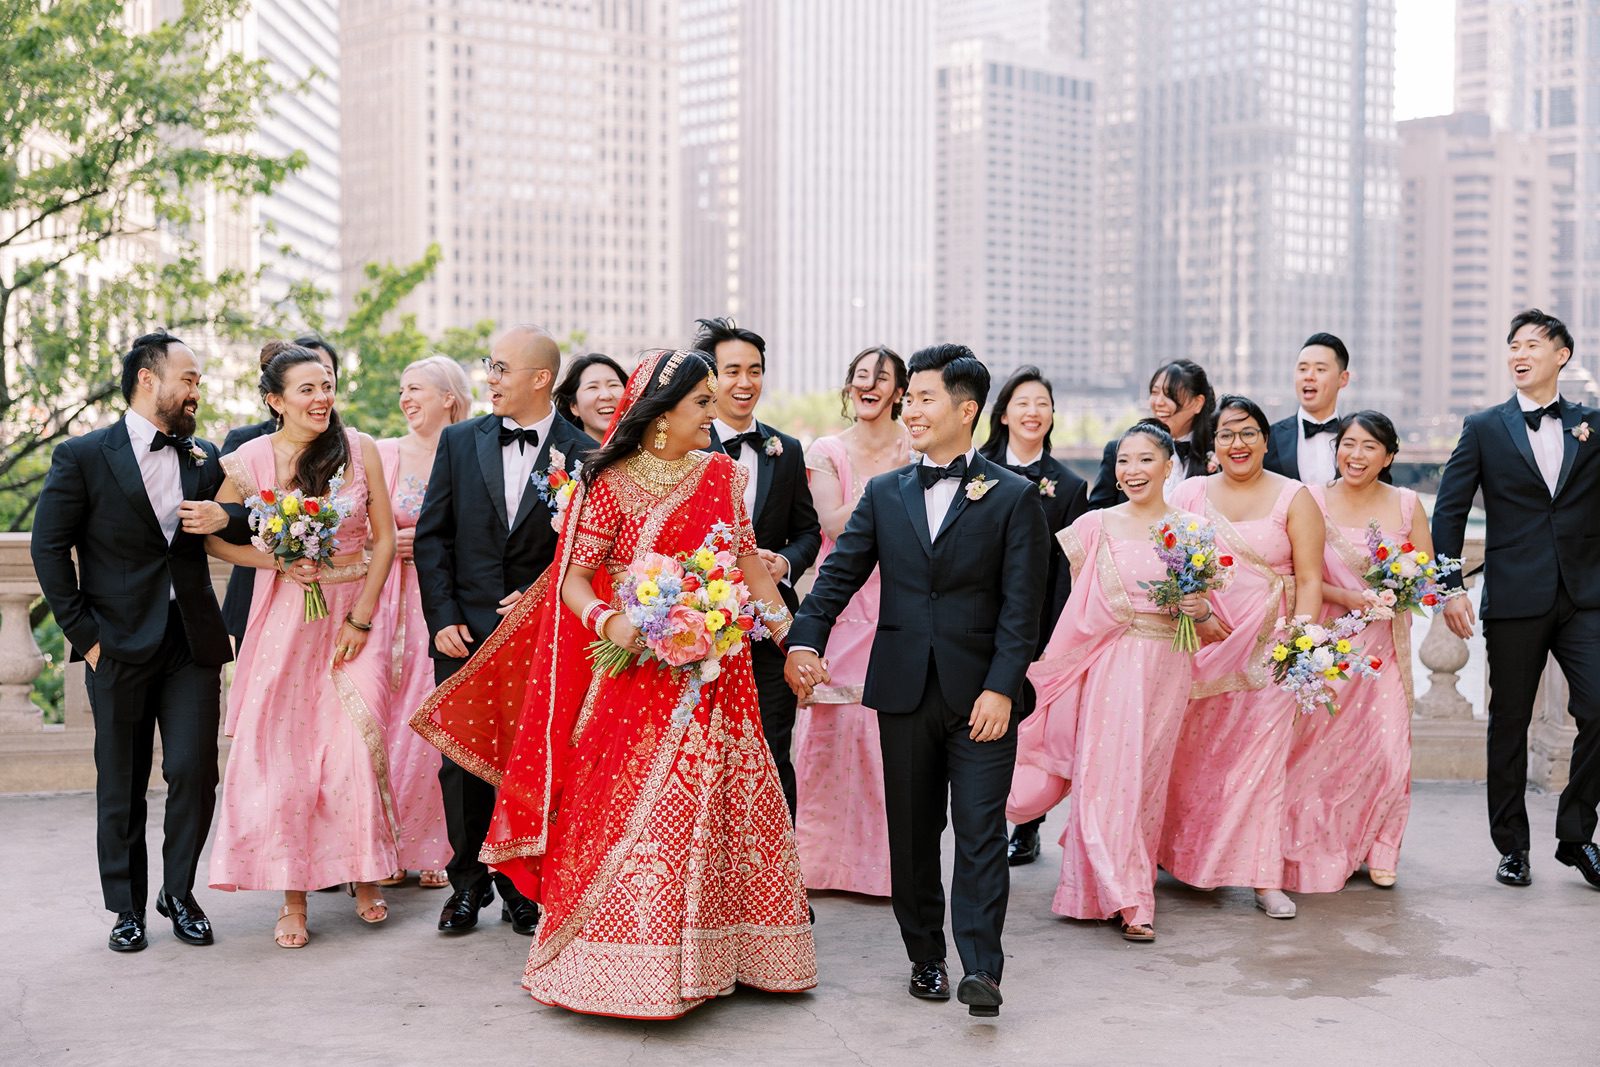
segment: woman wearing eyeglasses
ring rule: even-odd
[[[1172,498],[1174,507],[1203,515],[1216,529],[1218,547],[1236,560],[1228,585],[1210,594],[1213,613],[1196,624],[1205,646],[1196,654],[1193,688],[1173,765],[1159,864],[1184,883],[1200,887],[1252,886],[1257,906],[1274,918],[1293,918],[1296,905],[1282,892],[1284,856],[1282,838],[1287,760],[1297,715],[1292,696],[1274,686],[1263,654],[1279,619],[1298,614],[1316,617],[1321,613],[1324,520],[1315,502],[1301,483],[1264,470],[1270,424],[1260,407],[1244,396],[1226,395],[1219,401],[1215,445],[1220,471],[1182,484]]]

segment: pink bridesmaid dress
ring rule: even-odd
[[[1233,630],[1225,640],[1204,646],[1196,655],[1194,682],[1178,742],[1169,789],[1168,810],[1160,848],[1160,864],[1182,882],[1198,887],[1239,886],[1281,890],[1283,871],[1282,831],[1287,757],[1297,714],[1292,697],[1273,684],[1264,657],[1277,620],[1291,612],[1293,595],[1292,550],[1287,531],[1288,509],[1301,483],[1286,481],[1268,517],[1231,523],[1207,499],[1208,477],[1184,482],[1174,494],[1174,506],[1203,514],[1216,528],[1219,547],[1236,558],[1230,583],[1212,594],[1213,611]]]
[[[390,636],[378,617],[363,653],[336,670],[331,668],[339,627],[357,598],[365,572],[368,485],[356,431],[347,431],[350,457],[339,498],[346,508],[332,569],[320,580],[330,613],[322,620],[305,622],[302,587],[271,569],[257,569],[251,611],[229,691],[225,733],[232,738],[210,863],[209,883],[218,890],[313,890],[344,882],[373,882],[387,877],[399,867],[381,712],[388,698]],[[275,483],[272,438],[262,436],[224,459],[225,471],[247,498]]]
[[[860,703],[879,612],[879,577],[875,570],[840,616],[830,636],[826,652],[832,684],[817,689],[814,702],[802,708],[797,718],[792,754],[797,784],[796,845],[807,890],[838,890],[880,897],[890,896],[888,833],[877,714]],[[807,454],[808,467],[830,469],[853,501],[860,498],[865,481],[854,476],[845,445],[834,436],[816,439]],[[825,535],[816,565],[821,566],[835,542]]]
[[[422,611],[416,571],[411,561],[396,559],[380,600],[380,611],[392,635],[389,653],[391,695],[383,714],[390,779],[398,821],[399,868],[423,871],[444,869],[451,858],[439,777],[441,754],[407,724],[434,687],[433,662],[429,657],[429,635]],[[401,479],[399,440],[377,442],[397,526],[401,529],[415,528],[427,483],[410,476]]]
[[[1149,537],[1115,538],[1103,530],[1101,510],[1084,515],[1057,536],[1072,566],[1072,592],[1043,655],[1027,672],[1039,696],[1035,710],[1018,728],[1017,762],[1006,817],[1019,824],[1042,816],[1071,789],[1071,799],[1061,840],[1064,858],[1052,908],[1058,914],[1086,920],[1120,916],[1128,925],[1153,923],[1156,859],[1166,807],[1170,769],[1189,695],[1194,657],[1170,647],[1177,628],[1172,617],[1154,606],[1138,583],[1160,581],[1166,574]]]
[[[1413,697],[1411,671],[1410,614],[1401,614],[1392,621],[1372,621],[1356,640],[1366,656],[1379,658],[1384,664],[1376,678],[1359,677],[1340,684],[1338,716],[1300,716],[1288,760],[1283,889],[1302,892],[1334,892],[1365,862],[1372,869],[1396,871],[1410,803],[1410,723]],[[1324,566],[1324,583],[1357,592],[1368,588],[1361,576],[1367,568],[1366,529],[1338,526],[1329,521]],[[1385,537],[1403,542],[1410,535],[1417,499],[1415,492],[1401,488],[1402,529],[1384,532]],[[1308,488],[1326,515],[1325,493],[1321,486]],[[1329,618],[1342,613],[1344,609],[1329,608]]]

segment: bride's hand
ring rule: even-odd
[[[604,628],[605,637],[620,647],[636,652],[644,650],[644,643],[639,628],[633,624],[626,614],[619,613],[608,620]]]

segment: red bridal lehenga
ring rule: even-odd
[[[553,565],[464,668],[435,691],[411,724],[458,763],[499,787],[496,815],[481,856],[544,908],[522,983],[536,1001],[587,1013],[649,1019],[676,1017],[740,984],[771,991],[800,991],[816,985],[815,951],[788,812],[761,727],[748,651],[729,661],[717,681],[707,685],[689,723],[674,727],[671,713],[686,685],[652,665],[636,666],[614,678],[592,673],[586,651],[593,636],[559,598],[560,579],[572,565],[595,569],[595,595],[610,600],[612,578],[640,554],[672,555],[697,548],[718,521],[734,527],[740,555],[755,553],[754,537],[742,506],[744,470],[721,454],[692,453],[673,467],[645,454],[613,465],[573,498]]]

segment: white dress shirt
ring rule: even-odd
[[[519,428],[536,432],[538,436],[538,444],[529,442],[521,447],[516,441],[502,446],[502,459],[506,507],[506,522],[508,530],[513,526],[523,496],[528,487],[536,460],[548,439],[556,414],[553,406],[549,414],[537,423],[523,427],[508,417],[502,417],[502,426],[511,429]]]
[[[756,520],[753,511],[757,487],[758,469],[758,459],[757,450],[764,447],[764,442],[742,442],[739,457],[734,461],[747,471],[748,478],[744,491],[744,501],[745,513],[752,523]],[[719,441],[726,447],[726,443],[741,433],[720,419],[713,421],[713,427]],[[758,431],[758,424],[753,420],[749,430],[744,432]]]
[[[1326,421],[1315,419],[1300,406],[1296,418],[1296,430],[1299,436],[1297,452],[1297,463],[1300,482],[1309,485],[1325,485],[1336,477],[1337,469],[1334,443],[1335,434],[1323,433],[1308,439],[1305,435],[1304,423]],[[1337,409],[1329,419],[1339,419]]]
[[[1186,464],[1182,457],[1175,451],[1173,457],[1173,466],[1164,483],[1164,497],[1169,500],[1177,487],[1189,476]],[[1175,444],[1192,444],[1192,433],[1175,439]]]
[[[1552,497],[1555,493],[1562,465],[1564,444],[1561,419],[1548,417],[1542,419],[1537,431],[1527,430],[1530,444],[1540,472]],[[1520,409],[1525,412],[1548,406],[1535,403],[1519,390],[1517,396]],[[1558,393],[1554,402],[1559,404],[1560,398]]]
[[[955,499],[957,491],[961,488],[962,480],[953,478],[943,478],[931,487],[924,490],[924,503],[930,538],[936,540],[945,519]],[[977,451],[974,446],[965,453],[966,461],[969,471],[975,461]],[[919,464],[939,466],[930,462],[925,454],[919,454]]]
[[[146,493],[165,538],[171,542],[179,526],[178,509],[183,499],[180,465],[187,457],[180,457],[177,450],[167,447],[151,452],[150,446],[159,428],[130,408],[125,418],[131,446],[139,466]]]

